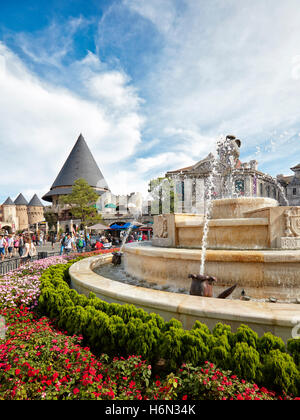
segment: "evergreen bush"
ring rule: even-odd
[[[165,362],[165,368],[171,370],[175,369],[183,363],[191,363],[195,366],[199,366],[206,360],[212,361],[221,369],[231,370],[248,381],[254,380],[262,385],[274,386],[279,390],[296,394],[300,392],[299,370],[296,365],[299,361],[300,340],[290,340],[288,344],[288,354],[282,340],[268,332],[260,339],[255,331],[245,325],[241,325],[234,334],[230,326],[218,323],[211,332],[204,323],[196,321],[191,330],[185,330],[180,321],[172,319],[166,323],[158,314],[147,312],[130,304],[107,303],[96,297],[95,293],[90,293],[88,297],[80,294],[69,288],[70,281],[68,274],[69,266],[75,262],[71,261],[66,264],[60,264],[46,270],[41,277],[41,291],[39,301],[39,308],[42,313],[56,319],[59,326],[72,334],[82,335],[86,343],[97,353],[105,353],[115,356],[126,356],[132,354],[138,354],[154,365],[162,358]]]

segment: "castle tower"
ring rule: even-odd
[[[14,202],[16,206],[16,213],[19,223],[19,230],[24,230],[28,228],[29,227],[28,218],[28,214],[27,209],[28,203],[24,196],[20,193]]]
[[[12,230],[13,231],[17,231],[19,228],[19,224],[16,210],[16,206],[10,197],[8,197],[6,201],[3,203],[2,208],[2,221],[4,224],[7,223],[11,226]]]
[[[43,205],[36,194],[34,194],[27,207],[29,225],[31,225],[36,224],[45,220],[44,215],[44,207]]]
[[[80,178],[85,179],[89,185],[93,187],[96,192],[100,195],[109,190],[107,183],[96,162],[82,134],[80,134],[71,152],[54,182],[49,192],[41,198],[46,201],[52,202],[53,206],[58,206],[58,199],[60,195],[66,195],[71,193],[74,182]]]

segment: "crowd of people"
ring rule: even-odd
[[[34,236],[34,240],[30,235],[26,235],[20,234],[21,235],[13,234],[6,235],[0,235],[0,250],[1,262],[6,258],[10,259],[14,257],[20,257],[29,258],[37,254],[36,246],[40,245],[40,238]]]
[[[19,234],[0,234],[0,254],[1,260],[19,257],[24,258],[29,258],[37,254],[37,247],[39,246],[46,245],[47,241],[51,243],[52,249],[54,249],[56,243],[60,243],[60,255],[75,252],[87,252],[95,250],[107,249],[120,246],[125,242],[143,241],[148,240],[148,236],[145,233],[134,231],[129,234],[125,231],[121,231],[119,236],[114,236],[110,233],[106,233],[102,235],[95,235],[75,233],[71,234],[62,234],[61,237],[51,232],[48,236],[43,232]]]
[[[120,237],[114,236],[110,233],[106,233],[105,235],[94,236],[87,233],[86,235],[76,234],[64,234],[60,239],[60,254],[68,253],[72,252],[87,252],[95,250],[108,249],[121,246],[124,241],[128,242],[141,241],[147,240],[148,236],[141,232],[132,232],[129,236],[125,231],[120,233]]]

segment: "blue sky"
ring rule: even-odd
[[[275,176],[280,173],[290,174],[290,168],[300,162],[300,11],[298,0],[136,0],[17,0],[10,2],[2,0],[0,4],[0,140],[2,175],[0,179],[0,202],[10,196],[14,199],[21,190],[29,200],[35,192],[40,196],[47,192],[80,133],[84,135],[112,191],[119,194],[134,191],[146,191],[147,181],[169,170],[187,166],[203,158],[212,150],[219,136],[232,133],[242,139],[241,160],[257,159],[261,170]]]

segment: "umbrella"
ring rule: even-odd
[[[111,228],[107,226],[102,224],[97,224],[92,226],[91,226],[86,229],[91,230],[107,230]]]
[[[114,229],[121,229],[122,227],[117,224],[114,224],[110,226],[110,229],[116,230]]]

